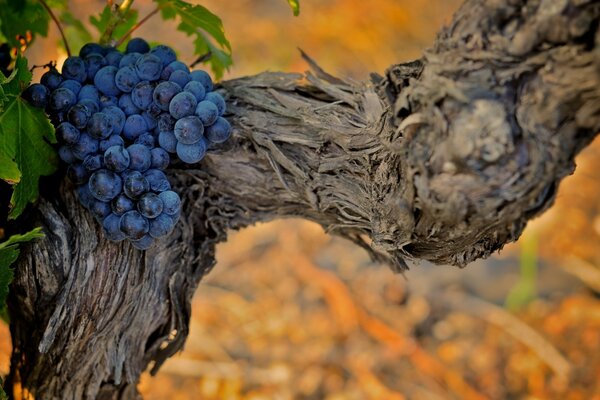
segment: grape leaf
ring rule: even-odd
[[[56,143],[54,129],[41,109],[35,108],[21,98],[20,93],[29,83],[31,79],[31,74],[27,69],[27,60],[18,56],[15,67],[16,72],[13,78],[0,84],[3,92],[2,112],[0,116],[0,177],[9,176],[8,183],[15,184],[11,202],[10,220],[19,216],[29,202],[35,201],[38,196],[38,177],[52,174],[56,169],[58,162],[56,153],[48,143]],[[16,166],[20,172],[20,177],[16,177],[14,170]]]
[[[231,53],[231,46],[226,37],[221,19],[204,7],[200,5],[193,5],[182,0],[155,0],[158,4],[164,19],[173,19],[179,16],[180,22],[176,29],[185,33],[189,36],[195,36],[195,55],[202,55],[209,52],[213,55],[209,60],[213,71],[217,79],[221,78],[225,69],[226,69],[232,64]],[[206,32],[216,43],[218,47],[210,41],[205,34]]]
[[[289,4],[293,11],[294,16],[298,16],[300,12],[300,7],[299,0],[287,0]]]
[[[129,9],[122,11],[117,7],[111,7],[106,5],[98,17],[94,16],[90,16],[89,20],[92,25],[95,26],[102,36],[99,42],[108,43],[113,38],[119,38],[124,35],[137,23],[138,15],[137,10]]]
[[[8,0],[0,0],[0,30],[5,38],[12,47],[21,47],[21,43],[18,37],[30,38],[29,42],[34,39],[37,34],[47,36],[50,18],[47,12],[39,2],[35,0],[16,1]]]

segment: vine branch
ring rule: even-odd
[[[56,25],[61,35],[68,56],[70,57],[71,53],[69,45],[65,34],[63,30],[60,22],[56,16],[48,5],[45,1],[46,0],[39,0],[40,4],[43,6],[50,16]]]
[[[136,24],[119,39],[117,41],[114,46],[114,47],[118,47],[135,31],[152,17],[160,11],[160,7],[157,7],[152,11]]]

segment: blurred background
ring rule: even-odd
[[[596,141],[579,156],[577,171],[562,183],[555,207],[531,223],[520,241],[487,260],[476,262],[461,270],[453,267],[416,264],[405,275],[394,275],[386,266],[372,263],[364,251],[343,240],[326,235],[318,225],[300,220],[281,220],[232,233],[228,242],[218,246],[216,269],[201,283],[194,299],[190,334],[184,350],[166,363],[155,378],[145,374],[139,388],[146,399],[523,399],[600,399],[600,175],[600,144]],[[332,75],[366,81],[370,72],[383,73],[390,64],[418,57],[432,42],[437,31],[459,6],[459,0],[301,0],[301,16],[294,18],[285,0],[206,0],[201,3],[221,17],[234,51],[234,65],[226,79],[272,70],[303,72],[308,69],[297,49],[302,48]],[[138,35],[174,46],[185,63],[193,61],[191,41],[156,17],[140,29]],[[54,27],[47,39],[37,41],[27,52],[34,64],[64,59]],[[74,13],[88,26],[87,16],[102,9],[104,1],[71,1]],[[10,348],[8,328],[0,323],[0,375],[8,372]],[[154,9],[149,1],[137,0],[141,17]]]

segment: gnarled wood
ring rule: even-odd
[[[40,398],[135,398],[135,385],[142,371],[149,366],[154,370],[183,346],[188,330],[191,298],[200,279],[213,267],[215,244],[226,239],[227,231],[282,217],[303,217],[321,224],[328,232],[347,237],[396,270],[406,269],[405,258],[461,265],[488,255],[519,236],[528,220],[550,206],[561,178],[573,171],[575,154],[593,139],[600,126],[600,3],[582,0],[548,0],[528,1],[468,0],[421,60],[391,67],[385,77],[373,76],[374,83],[349,84],[316,68],[306,75],[268,73],[223,83],[222,90],[230,104],[228,117],[236,130],[230,142],[214,150],[198,166],[174,166],[170,171],[173,185],[185,201],[182,219],[174,233],[146,253],[105,240],[93,218],[79,206],[68,183],[63,183],[58,197],[41,199],[36,218],[48,236],[28,248],[19,263],[10,301],[14,349],[11,378]]]

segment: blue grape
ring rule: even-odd
[[[103,164],[103,158],[101,155],[96,154],[96,155],[87,155],[82,164],[88,171],[92,172],[102,168]]]
[[[138,240],[144,237],[149,230],[149,225],[148,220],[144,217],[136,210],[132,210],[125,213],[121,216],[119,225],[121,230],[129,239],[134,240]]]
[[[67,110],[76,103],[76,95],[70,90],[66,88],[58,88],[50,94],[49,103],[49,107],[53,112],[65,111]]]
[[[113,213],[120,216],[126,212],[135,209],[135,202],[128,197],[127,195],[122,193],[117,196],[111,203],[111,206]]]
[[[121,217],[113,213],[108,214],[102,222],[103,229],[108,239],[112,241],[118,242],[124,240],[126,237],[124,233],[120,229],[120,223]]]
[[[161,171],[157,169],[148,169],[144,174],[144,176],[148,182],[150,189],[155,192],[163,192],[171,189],[171,186],[165,174]]]
[[[139,83],[140,79],[138,76],[135,68],[131,66],[126,66],[119,69],[115,76],[115,84],[121,91],[126,93],[130,93],[137,84]]]
[[[131,171],[123,176],[124,181],[123,188],[124,193],[131,199],[135,200],[145,193],[149,191],[149,183],[142,173],[138,171]]]
[[[72,182],[78,185],[87,182],[89,175],[89,173],[82,164],[73,163],[68,166],[67,171],[67,175]]]
[[[151,153],[149,149],[145,146],[140,144],[133,144],[126,148],[130,157],[130,163],[129,168],[133,170],[144,172],[144,171],[148,170],[151,164]]]
[[[87,84],[82,87],[81,88],[78,94],[78,100],[80,101],[86,99],[93,101],[95,103],[99,104],[100,102],[100,95],[98,90],[95,86],[91,84]]]
[[[91,203],[89,208],[93,216],[100,222],[105,218],[111,213],[110,203],[98,200],[91,201]]]
[[[97,112],[100,110],[99,105],[99,104],[89,99],[83,99],[78,102],[78,104],[85,105],[92,114]]]
[[[127,117],[123,130],[123,134],[124,138],[131,141],[135,140],[138,136],[147,131],[147,125],[144,118],[138,114],[134,114]]]
[[[145,121],[148,129],[148,131],[150,131],[154,130],[157,126],[157,120],[151,115],[146,111],[145,111],[141,114]]]
[[[100,44],[94,43],[88,43],[84,45],[83,45],[79,52],[79,54],[80,58],[85,59],[85,57],[93,53],[102,54],[103,54],[104,50],[104,49]]]
[[[196,163],[202,160],[206,153],[206,142],[202,139],[192,144],[185,144],[181,142],[177,142],[176,150],[178,157],[184,162],[190,164]]]
[[[164,113],[160,115],[159,116],[157,122],[157,128],[159,132],[162,131],[172,131],[174,128],[176,121],[169,113]]]
[[[96,74],[94,78],[94,83],[100,92],[108,96],[116,96],[120,94],[120,90],[118,88],[115,83],[115,76],[118,70],[115,66],[105,66],[99,70]]]
[[[111,123],[112,129],[113,134],[120,134],[124,127],[126,119],[125,113],[119,108],[115,106],[107,106],[101,111],[109,117]]]
[[[77,160],[69,146],[65,145],[59,147],[58,152],[59,158],[64,162],[68,164],[71,164],[77,161]]]
[[[223,116],[226,110],[226,105],[225,101],[221,95],[219,93],[215,92],[210,92],[212,93],[207,93],[205,100],[213,102],[217,107],[219,111],[219,116]]]
[[[158,136],[158,140],[159,146],[169,153],[176,153],[177,139],[172,131],[161,131]]]
[[[64,88],[68,89],[72,92],[77,96],[82,87],[81,83],[75,80],[69,79],[61,82],[61,83],[58,88]]]
[[[153,99],[156,104],[164,111],[168,111],[169,107],[169,103],[174,96],[182,91],[180,86],[174,82],[169,81],[165,81],[158,84],[154,90],[153,95]]]
[[[161,114],[162,110],[158,104],[157,105],[154,101],[148,106],[147,110],[148,114],[152,116],[154,118],[156,118]]]
[[[97,53],[92,53],[85,57],[85,60],[84,60],[87,71],[87,79],[92,81],[99,70],[103,67],[109,65],[106,59],[101,54]]]
[[[161,61],[157,56],[150,54],[144,54],[136,61],[135,66],[138,75],[141,80],[146,80],[150,81],[155,80],[159,78],[162,70],[162,65]]]
[[[67,79],[72,79],[78,81],[82,83],[87,79],[87,75],[85,63],[80,57],[76,56],[69,56],[65,61],[62,68],[62,75]]]
[[[154,219],[149,220],[149,235],[155,238],[159,238],[167,235],[171,233],[175,225],[175,223],[172,217],[162,212],[159,216]]]
[[[66,112],[57,112],[53,113],[50,113],[49,118],[50,116],[51,123],[56,126],[62,123],[67,121],[67,119]]]
[[[206,127],[205,132],[205,137],[212,143],[222,143],[226,141],[231,135],[232,129],[230,123],[225,119],[220,116],[213,125]]]
[[[67,114],[68,119],[76,128],[81,129],[85,128],[92,114],[88,107],[82,104],[76,104],[70,108]]]
[[[88,123],[87,128],[89,135],[97,139],[105,139],[110,136],[113,131],[113,127],[111,119],[108,115],[102,112],[97,112],[92,115]]]
[[[103,94],[100,98],[100,103],[102,107],[114,106],[118,106],[118,104],[119,98],[115,96],[108,96]]]
[[[62,75],[55,69],[53,68],[43,74],[40,80],[40,82],[43,86],[47,87],[50,92],[58,88],[63,79]]]
[[[56,127],[56,134],[59,140],[65,143],[70,144],[74,144],[78,142],[80,137],[80,131],[74,126],[68,122],[64,122]]]
[[[133,52],[144,54],[150,51],[150,47],[146,41],[144,39],[140,38],[133,38],[127,44],[125,52],[128,53],[135,53]]]
[[[197,101],[197,102],[201,102],[205,98],[206,92],[204,87],[201,82],[194,81],[190,81],[185,85],[184,90],[185,91],[190,93],[193,94]]]
[[[202,70],[196,70],[189,73],[193,81],[195,81],[199,82],[204,86],[205,90],[206,93],[211,92],[213,89],[213,84],[209,74],[206,72]]]
[[[219,116],[219,111],[217,107],[213,102],[206,100],[199,102],[194,113],[198,116],[205,127],[214,124]]]
[[[131,97],[133,104],[140,109],[145,110],[149,107],[153,100],[154,85],[148,81],[141,81],[134,87],[131,93]]]
[[[161,199],[157,195],[153,193],[147,193],[140,197],[137,204],[138,211],[146,218],[154,218],[161,214],[163,210],[163,203]]]
[[[138,240],[132,240],[130,241],[131,243],[136,249],[141,250],[146,250],[153,246],[152,245],[154,241],[152,237],[147,234]]]
[[[153,135],[149,133],[143,133],[135,139],[134,143],[136,144],[140,144],[146,147],[151,150],[155,147],[155,139]]]
[[[105,57],[107,64],[112,66],[119,67],[121,61],[123,57],[123,54],[118,51],[114,50],[115,51],[109,51],[105,56]]]
[[[97,152],[99,147],[99,141],[93,138],[87,133],[81,133],[78,141],[70,147],[73,153],[78,159],[83,160],[88,155]]]
[[[178,194],[175,192],[169,190],[159,193],[159,197],[163,203],[163,213],[170,215],[174,215],[178,213],[180,209],[181,205],[181,200]]]
[[[179,93],[173,97],[169,105],[169,111],[172,116],[176,119],[180,119],[187,116],[193,115],[195,111],[197,104],[196,99],[193,94],[184,91],[184,92]]]
[[[177,83],[180,87],[184,88],[187,83],[191,81],[191,78],[189,73],[181,70],[176,70],[171,73],[171,74],[168,80]]]
[[[119,99],[118,103],[118,107],[123,110],[126,115],[129,116],[134,114],[138,114],[141,110],[135,106],[135,105],[132,100],[131,94],[127,93],[124,93]]]
[[[142,55],[141,53],[133,52],[134,53],[129,53],[124,55],[121,59],[119,64],[119,68],[122,68],[126,66],[130,66],[135,67],[135,65],[138,60]]]
[[[125,144],[123,139],[120,135],[116,134],[113,134],[106,139],[99,142],[99,151],[103,152],[104,153],[109,148],[113,146],[124,146],[124,143]]]
[[[173,62],[166,66],[161,73],[161,80],[169,80],[169,78],[172,72],[176,70],[181,70],[187,72],[189,75],[189,70],[188,68],[183,62],[179,61],[173,61]]]
[[[79,185],[76,190],[78,198],[80,202],[84,207],[89,209],[92,203],[97,200],[92,196],[86,181],[86,184]]]
[[[89,180],[88,184],[90,191],[95,198],[101,201],[107,202],[118,196],[122,189],[123,185],[121,177],[117,174],[111,171],[104,169],[100,169],[92,174]]]
[[[117,172],[121,172],[125,170],[129,167],[130,163],[130,157],[128,152],[123,146],[117,145],[108,148],[104,153],[104,162],[107,169]]]
[[[158,45],[150,50],[150,54],[157,56],[161,60],[162,64],[161,71],[162,68],[168,65],[174,61],[176,61],[176,55],[174,51],[169,47],[165,45]]]
[[[162,170],[166,169],[169,165],[170,159],[168,152],[160,147],[156,147],[151,150],[151,168]]]
[[[185,144],[192,144],[198,142],[202,137],[204,130],[203,124],[197,116],[193,115],[191,116],[187,116],[180,119],[175,123],[174,132],[178,142]]]
[[[41,108],[45,108],[48,102],[50,96],[50,92],[47,87],[38,83],[36,83],[31,85],[23,92],[23,96],[29,103],[35,107]]]

